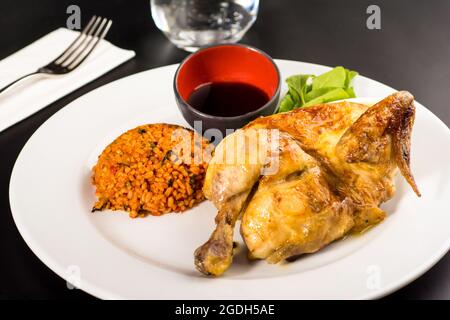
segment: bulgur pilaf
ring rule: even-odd
[[[93,169],[92,182],[96,188],[96,195],[99,199],[94,205],[92,211],[107,209],[128,211],[131,218],[149,214],[157,216],[169,212],[181,212],[204,200],[202,189],[207,163],[210,159],[213,146],[208,141],[192,131],[176,125],[162,124],[149,124],[127,131],[105,148]]]

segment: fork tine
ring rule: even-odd
[[[75,47],[62,59],[54,63],[64,66],[66,66],[69,64],[73,61],[73,56],[76,54],[85,47],[86,42],[87,42],[91,41],[92,37],[91,37],[96,30],[98,25],[101,21],[103,17],[96,17],[96,18],[93,24],[84,34],[84,36],[80,43]]]
[[[53,60],[53,63],[60,63],[59,60],[60,60],[77,44],[81,38],[83,38],[88,30],[92,25],[97,17],[95,15],[93,16],[92,16],[88,23],[85,27],[80,33],[74,41],[69,45],[65,51],[61,53],[58,57]]]
[[[107,20],[106,18],[102,18],[99,22],[101,24],[96,23],[94,28],[91,33],[89,38],[84,41],[79,47],[79,50],[77,50],[75,55],[73,55],[63,63],[63,67],[67,67],[76,61],[90,46],[103,28]]]
[[[94,42],[90,48],[89,47],[90,42],[86,47],[85,50],[81,51],[79,55],[67,66],[69,70],[72,70],[79,66],[91,53],[104,37],[105,37],[109,30],[112,24],[112,20],[109,20],[105,18],[95,35],[91,40],[95,38],[97,40]]]

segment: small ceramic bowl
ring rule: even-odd
[[[178,107],[186,121],[199,132],[203,133],[207,130],[212,128],[219,129],[224,136],[231,131],[225,129],[237,129],[242,127],[252,120],[258,117],[272,114],[275,110],[279,101],[281,83],[279,70],[271,57],[262,51],[249,46],[237,44],[228,44],[208,47],[202,49],[190,55],[182,61],[175,74],[174,81],[174,90]],[[228,117],[206,114],[194,108],[187,102],[192,92],[202,85],[216,82],[239,82],[252,85],[263,91],[269,98],[268,102],[258,109],[241,115]],[[194,121],[198,121],[194,127]]]

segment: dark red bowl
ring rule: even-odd
[[[227,44],[208,47],[201,49],[185,58],[179,66],[174,76],[174,88],[176,100],[180,111],[187,122],[197,130],[203,133],[208,129],[217,128],[225,137],[226,129],[238,129],[257,117],[271,114],[275,111],[279,99],[281,83],[279,71],[272,58],[262,51],[245,45],[235,44]],[[216,82],[239,82],[253,85],[263,91],[270,98],[268,102],[257,110],[237,116],[227,117],[210,115],[202,112],[189,105],[187,101],[192,92],[201,85]],[[198,125],[194,126],[194,121],[201,121],[201,129]]]

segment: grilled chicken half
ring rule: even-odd
[[[195,264],[200,273],[219,276],[232,264],[233,250],[233,234],[236,221],[242,217],[241,234],[249,250],[249,257],[257,259],[265,259],[270,263],[276,263],[293,256],[313,252],[351,232],[360,232],[382,221],[386,215],[378,206],[393,197],[395,190],[393,180],[398,168],[416,194],[420,195],[409,166],[410,158],[410,141],[415,112],[413,96],[404,90],[391,95],[371,107],[366,105],[349,102],[322,104],[257,119],[224,139],[218,146],[208,168],[203,189],[206,197],[217,207],[216,228],[207,242],[195,251]]]

